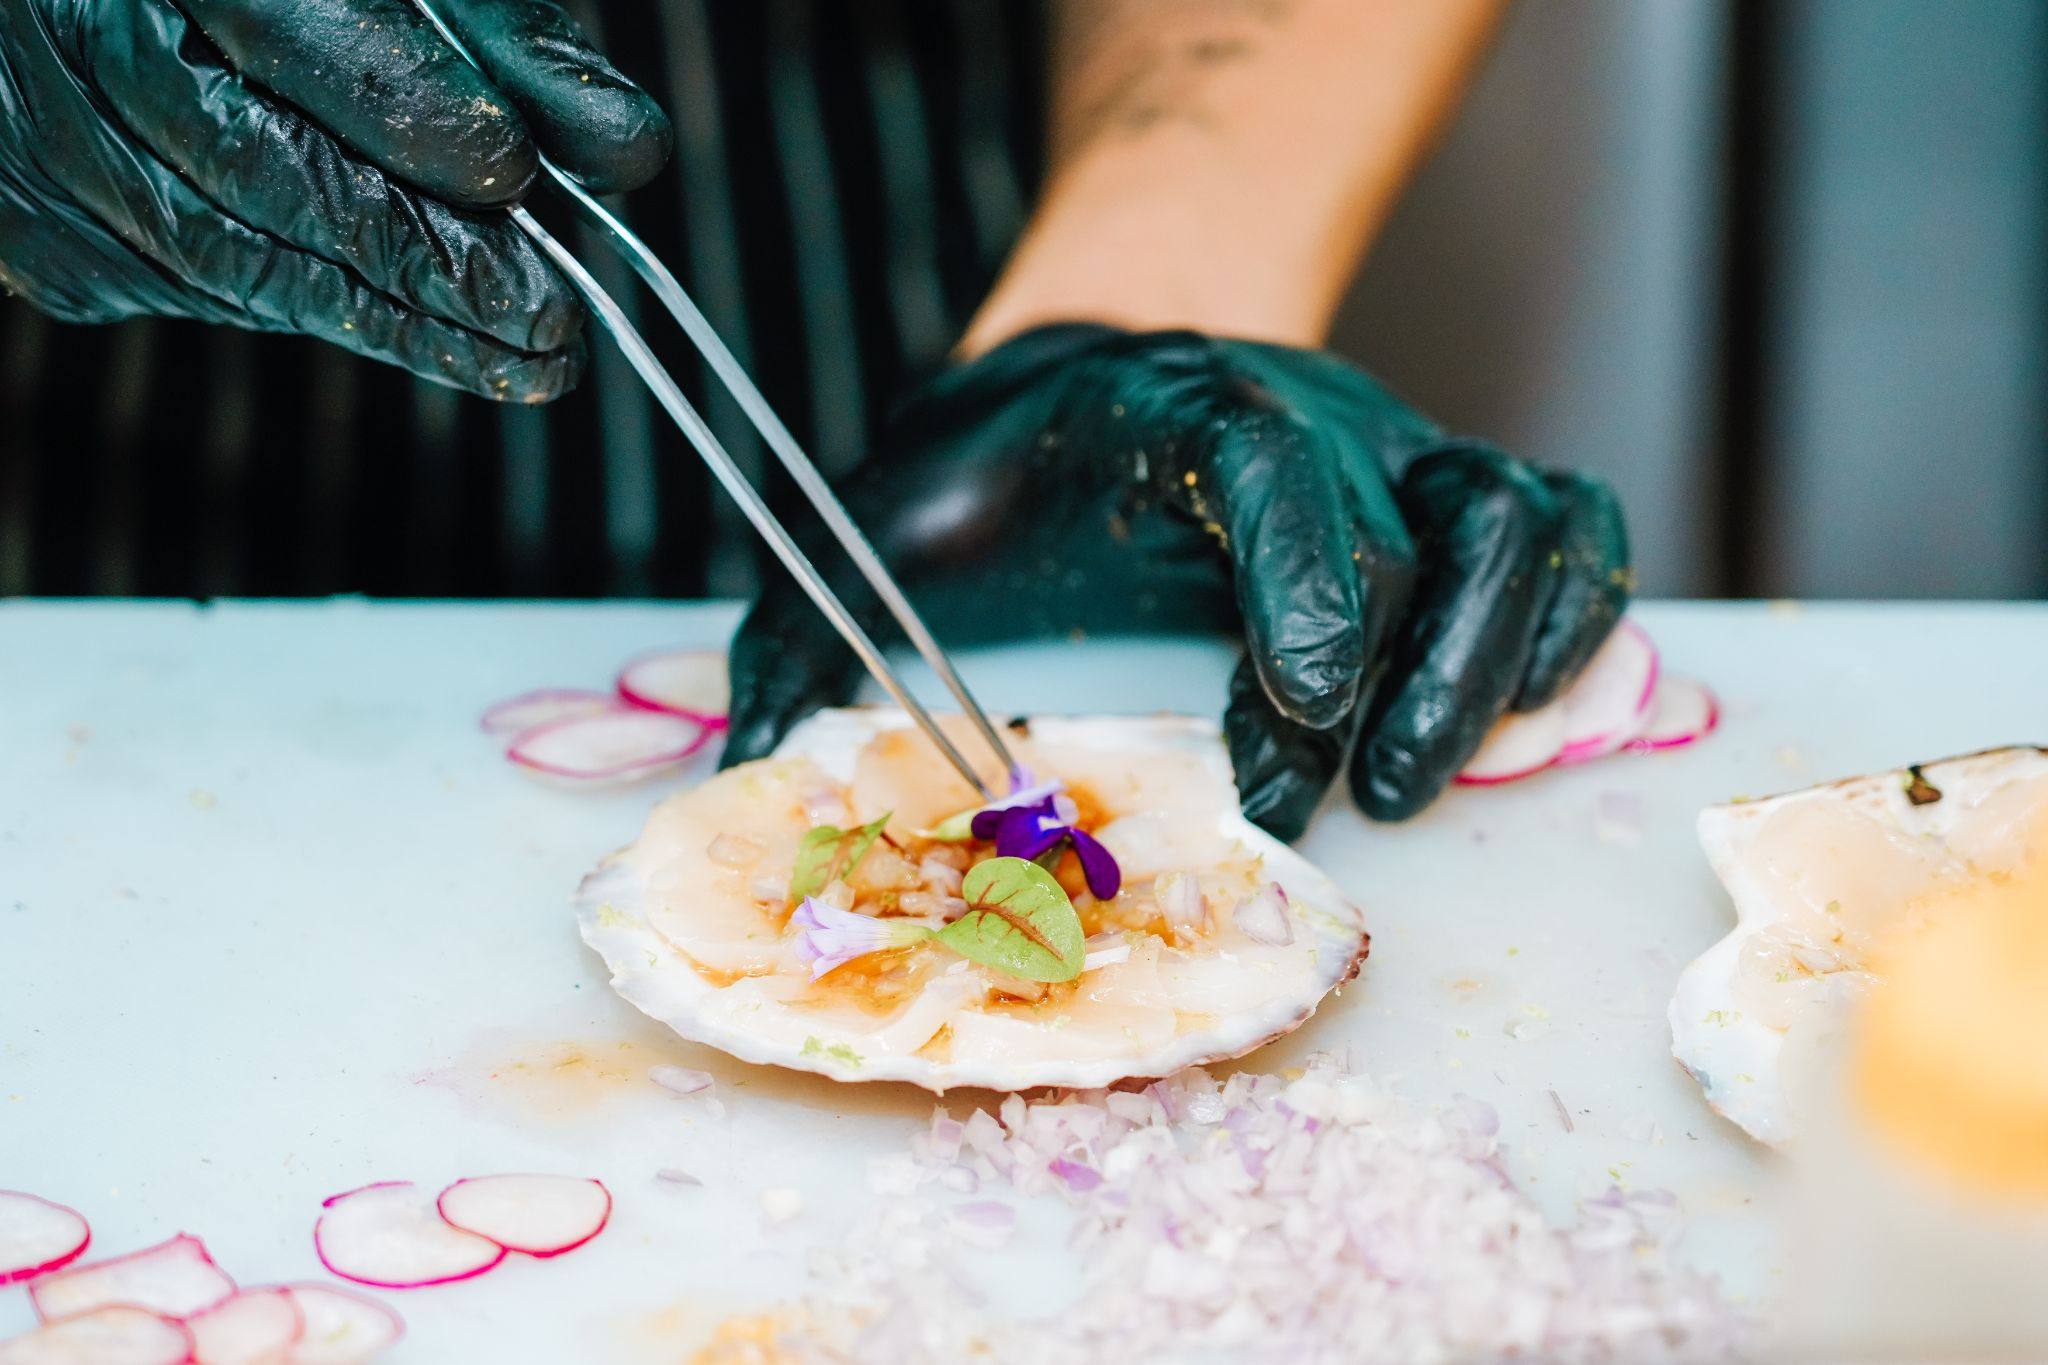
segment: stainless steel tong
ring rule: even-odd
[[[644,242],[569,175],[543,156],[540,163],[545,174],[660,299],[800,488],[921,655],[960,704],[1007,773],[1017,767],[1000,734],[974,698],[946,654],[818,470],[674,276]],[[583,264],[523,207],[509,208],[510,217],[572,282],[596,319],[755,528],[888,694],[911,715],[935,746],[985,800],[996,795],[893,670],[887,658],[799,548],[617,304]],[[452,47],[474,66],[479,63],[428,0],[413,2]]]

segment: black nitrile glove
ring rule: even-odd
[[[1417,812],[1446,785],[1505,707],[1532,707],[1554,698],[1608,634],[1628,598],[1628,549],[1619,506],[1606,486],[1582,476],[1539,470],[1477,443],[1453,440],[1358,371],[1326,354],[1182,333],[1130,334],[1088,324],[1035,330],[938,379],[905,407],[877,455],[847,480],[846,503],[942,639],[959,644],[1059,634],[1201,628],[1241,629],[1249,652],[1233,681],[1225,726],[1247,814],[1284,838],[1300,834],[1356,735],[1352,787],[1368,815],[1397,820]],[[778,574],[742,626],[732,650],[733,711],[726,763],[761,756],[806,712],[847,698],[859,680],[858,663],[793,581]],[[873,629],[886,618],[847,565],[833,584]],[[844,555],[819,548],[820,563],[845,565]]]
[[[580,303],[528,239],[500,214],[481,211],[522,197],[538,172],[536,145],[597,191],[631,188],[651,177],[667,157],[670,128],[658,107],[607,63],[548,0],[441,0],[441,11],[491,73],[480,75],[404,0],[0,0],[0,284],[66,321],[108,321],[141,314],[179,316],[318,336],[440,382],[499,399],[544,401],[574,385],[582,362]]]

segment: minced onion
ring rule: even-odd
[[[1268,883],[1255,893],[1238,903],[1233,913],[1235,923],[1240,932],[1257,942],[1271,946],[1285,946],[1293,942],[1293,929],[1289,916],[1285,891],[1276,883]]]
[[[1683,1267],[1671,1253],[1679,1216],[1669,1194],[1612,1192],[1584,1203],[1573,1226],[1553,1227],[1504,1170],[1492,1110],[1461,1096],[1436,1113],[1319,1054],[1293,1081],[1241,1072],[1221,1081],[1195,1069],[1137,1091],[1088,1091],[970,1111],[960,1120],[940,1109],[903,1155],[875,1163],[870,1184],[883,1198],[839,1251],[816,1258],[810,1293],[774,1317],[774,1359],[1116,1363],[1151,1359],[1692,1361],[1734,1358],[1749,1344],[1750,1328],[1710,1279]],[[1045,1199],[1072,1209],[1077,1297],[1023,1321],[1004,1321],[964,1281],[974,1253],[1011,1222],[990,1194],[1006,1186],[1019,1200]],[[965,1169],[986,1192],[968,1204],[943,1193]]]

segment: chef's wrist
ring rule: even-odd
[[[1219,219],[1201,195],[1130,193],[1096,182],[1093,167],[1076,167],[1055,186],[956,348],[956,359],[971,360],[1018,334],[1049,322],[1098,322],[1134,331],[1180,329],[1295,346],[1321,346],[1352,270],[1349,253],[1319,250],[1316,243],[1282,244],[1267,238],[1255,253],[1246,253],[1235,225]]]

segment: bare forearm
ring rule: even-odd
[[[1504,0],[1065,0],[1056,44],[1051,176],[1045,193],[1019,248],[960,347],[970,356],[1035,323],[1085,317],[1140,329],[1180,326],[1294,344],[1319,343],[1360,257],[1458,94]]]

